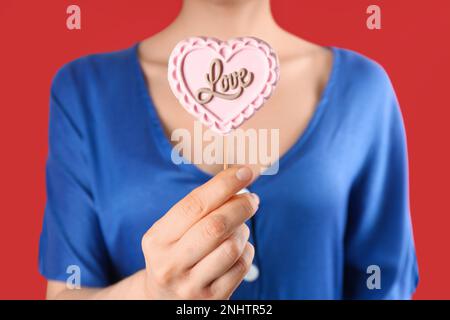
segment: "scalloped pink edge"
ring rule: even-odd
[[[279,80],[279,60],[274,50],[265,41],[252,37],[241,37],[223,41],[214,38],[206,37],[191,37],[179,42],[173,50],[169,58],[168,69],[168,78],[171,89],[181,105],[190,113],[202,122],[205,126],[218,133],[224,135],[228,134],[234,129],[240,126],[243,122],[251,117],[271,96]],[[224,122],[219,119],[202,105],[198,103],[188,94],[182,90],[183,85],[179,78],[180,72],[178,69],[180,63],[189,52],[196,49],[205,47],[207,46],[213,48],[217,53],[227,60],[228,57],[245,46],[252,46],[263,52],[269,61],[270,72],[266,84],[254,100],[247,107],[242,110],[240,114],[230,121]]]

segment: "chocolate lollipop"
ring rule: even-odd
[[[181,105],[207,127],[220,134],[226,135],[239,126],[259,109],[272,94],[279,78],[279,64],[277,56],[273,49],[265,42],[259,39],[251,37],[244,37],[221,41],[213,38],[201,37],[192,37],[181,41],[176,45],[169,58],[168,73],[168,79],[171,88]]]

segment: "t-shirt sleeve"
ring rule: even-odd
[[[61,69],[55,77],[51,88],[49,138],[49,151],[46,169],[46,181],[47,201],[44,216],[43,228],[41,232],[39,254],[39,269],[42,275],[50,280],[65,281],[71,276],[79,276],[79,282],[81,286],[94,287],[101,287],[109,284],[108,269],[109,262],[98,219],[91,177],[92,158],[88,149],[88,141],[86,119],[83,112],[83,93],[77,93],[75,77],[71,64]]]
[[[377,104],[374,114],[368,126],[373,127],[371,136],[368,140],[368,153],[352,189],[349,202],[347,230],[345,236],[344,295],[345,299],[411,299],[418,282],[418,271],[410,215],[408,189],[408,172],[406,138],[402,117],[396,96],[389,78],[384,73],[382,82],[383,92],[376,94]]]

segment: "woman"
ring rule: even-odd
[[[272,18],[269,0],[185,0],[177,19],[160,33],[127,50],[82,58],[63,67],[54,79],[51,96],[50,148],[47,171],[48,200],[40,246],[40,271],[48,280],[47,298],[228,299],[409,299],[417,286],[417,266],[409,214],[406,147],[401,114],[389,78],[380,66],[357,53],[337,48],[323,48],[296,37],[281,29]],[[167,80],[167,60],[177,41],[195,35],[208,35],[224,40],[246,34],[263,39],[274,47],[280,59],[281,77],[274,97],[242,127],[258,129],[280,129],[279,172],[275,175],[257,176],[261,165],[233,166],[222,173],[220,164],[176,165],[170,159],[172,147],[168,137],[175,129],[184,128],[193,133],[194,121],[178,104],[170,91]],[[80,270],[81,290],[71,290],[66,287],[67,270]],[[235,195],[245,187],[252,192]]]

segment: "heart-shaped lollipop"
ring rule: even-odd
[[[168,77],[171,89],[183,107],[208,127],[214,131],[224,135],[240,125],[254,114],[272,94],[279,78],[279,64],[277,56],[273,49],[264,41],[251,37],[236,38],[224,42],[213,38],[191,37],[178,43],[170,55],[168,69]]]

